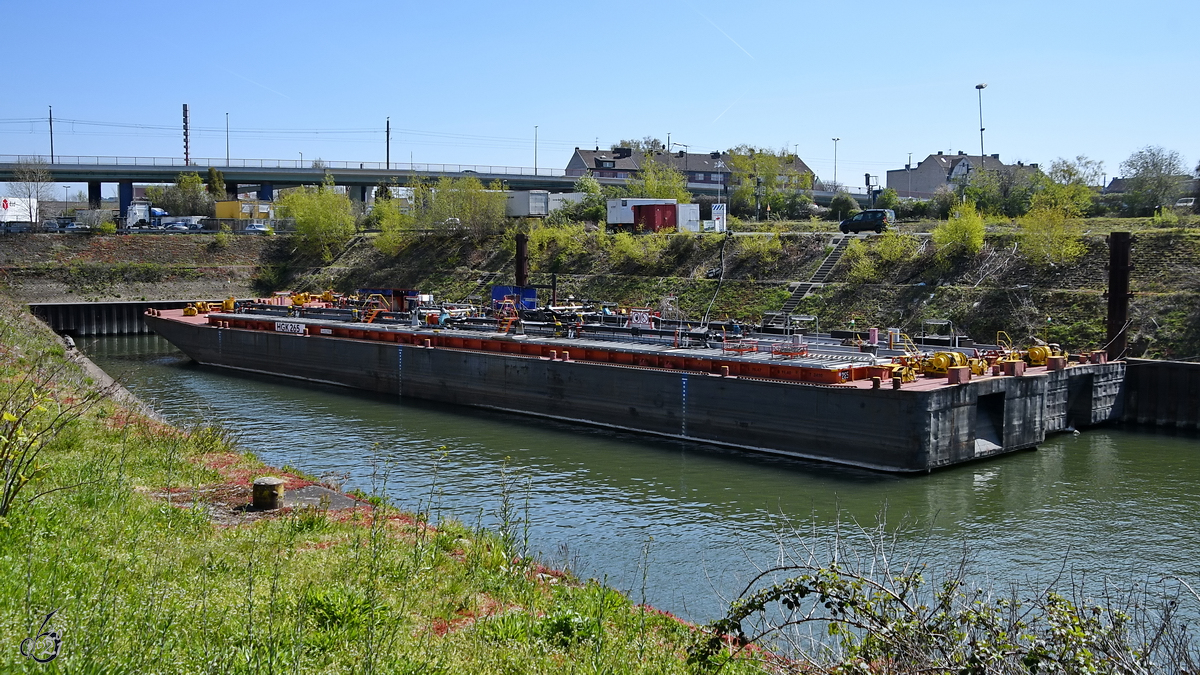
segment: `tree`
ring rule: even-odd
[[[478,178],[468,176],[460,178],[441,177],[436,183],[430,183],[417,179],[411,182],[412,202],[417,225],[424,229],[433,229],[457,227],[467,228],[480,236],[497,230],[504,225],[507,199],[502,183],[494,182],[486,188]]]
[[[939,185],[929,203],[928,215],[934,216],[938,219],[947,219],[953,210],[959,203],[959,199],[953,190],[946,185]]]
[[[875,204],[875,208],[896,210],[900,207],[901,201],[895,189],[889,188],[885,188],[876,199]]]
[[[850,194],[844,192],[840,192],[835,195],[831,201],[829,215],[834,219],[840,221],[861,210],[858,203]]]
[[[580,201],[555,210],[549,214],[546,220],[546,224],[555,226],[581,222],[603,223],[606,218],[606,205],[604,191],[600,184],[589,172],[585,172],[575,183],[573,191],[584,194],[584,198]]]
[[[394,178],[392,181],[388,183],[381,182],[375,187],[374,196],[376,202],[383,200],[389,200],[393,199],[392,188],[397,188],[399,187]]]
[[[179,174],[175,185],[165,187],[151,186],[146,189],[146,198],[172,215],[195,215],[211,217],[215,215],[215,199],[205,188],[203,180],[196,172]]]
[[[52,177],[48,170],[46,162],[39,157],[25,159],[19,163],[14,173],[14,180],[7,185],[8,196],[22,200],[24,215],[34,231],[39,231],[42,226],[42,214],[46,207],[46,203],[53,199]]]
[[[691,194],[687,188],[687,180],[683,173],[667,164],[656,161],[653,154],[647,153],[644,157],[641,168],[636,178],[631,181],[629,194],[633,197],[643,197],[661,199],[676,199],[678,203],[691,203]]]
[[[1093,204],[1094,192],[1091,186],[1102,181],[1103,162],[1088,159],[1085,155],[1080,155],[1073,161],[1059,158],[1052,163],[1044,181],[1032,198],[1030,207],[1031,212],[1039,210],[1062,211],[1068,219],[1088,214]]]
[[[1019,220],[1020,228],[1020,246],[1023,253],[1035,265],[1040,266],[1071,265],[1087,250],[1081,239],[1079,224],[1073,212],[1067,207],[1058,207],[1050,205],[1042,205],[1034,208]]]
[[[1149,215],[1158,207],[1172,205],[1183,184],[1181,178],[1186,172],[1182,158],[1177,152],[1167,150],[1159,146],[1146,146],[1130,155],[1120,166],[1126,182],[1126,206],[1133,215]]]
[[[354,209],[348,196],[337,192],[331,177],[327,175],[325,180],[320,186],[305,186],[286,193],[278,201],[279,210],[284,217],[289,217],[295,220],[294,238],[300,250],[310,255],[319,255],[326,261],[332,259],[333,250],[341,247],[353,236],[355,229]]]
[[[779,151],[743,145],[730,149],[729,167],[731,171],[731,183],[735,186],[730,195],[731,211],[742,217],[753,217],[762,210],[788,218],[799,218],[807,215],[814,178],[812,173],[796,171],[796,156],[785,149]]]
[[[665,147],[662,141],[656,137],[646,136],[639,140],[622,140],[617,143],[612,145],[610,149],[625,148],[629,148],[642,154],[647,154],[664,149]]]
[[[384,199],[377,198],[370,217],[382,232],[374,241],[375,248],[388,255],[397,255],[409,241],[409,237],[416,228],[416,218],[404,209],[400,200],[390,198]]]
[[[1078,155],[1074,161],[1065,159],[1061,157],[1052,162],[1047,174],[1050,179],[1061,184],[1079,183],[1087,186],[1102,185],[1104,173],[1104,162],[1090,159],[1085,155]]]
[[[969,183],[963,187],[963,196],[974,202],[983,213],[1003,215],[1011,218],[1021,216],[1029,210],[1032,197],[1044,182],[1044,176],[1036,169],[1006,167],[999,169],[983,169],[973,171]]]
[[[221,172],[213,167],[209,167],[205,181],[208,194],[215,200],[221,200],[226,199],[227,195],[225,180]]]
[[[934,228],[931,234],[938,257],[944,260],[960,257],[977,255],[983,247],[985,228],[982,216],[973,202],[969,201],[953,209],[948,220]]]

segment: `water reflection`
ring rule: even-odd
[[[922,476],[897,476],[763,456],[531,418],[370,395],[197,367],[156,336],[129,336],[82,341],[81,345],[98,363],[174,422],[218,422],[237,430],[244,445],[274,465],[291,464],[313,474],[348,472],[351,487],[370,487],[372,448],[394,463],[388,492],[410,509],[433,502],[440,515],[493,525],[505,480],[522,510],[527,503],[533,549],[558,560],[564,547],[583,573],[640,593],[643,546],[650,541],[648,601],[699,621],[714,617],[758,565],[771,564],[779,555],[774,529],[787,517],[818,538],[830,538],[839,519],[870,524],[884,508],[890,521],[915,521],[911,536],[936,560],[951,561],[966,547],[993,577],[1018,579],[1056,575],[1066,556],[1074,569],[1091,574],[1179,574],[1193,579],[1200,547],[1199,510],[1200,455],[1194,434],[1151,434],[1112,429],[1052,437],[1041,449]]]

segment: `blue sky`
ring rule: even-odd
[[[182,157],[181,104],[189,103],[193,128],[192,157],[225,157],[225,114],[229,112],[232,157],[383,161],[385,118],[392,118],[392,161],[532,167],[536,124],[538,166],[564,168],[573,149],[649,135],[686,144],[695,153],[741,145],[795,148],[822,178],[832,178],[836,136],[838,179],[859,186],[866,171],[879,176],[938,150],[979,152],[979,103],[974,85],[983,82],[984,149],[1008,161],[1042,162],[1084,154],[1103,161],[1110,179],[1131,151],[1157,144],[1180,153],[1191,169],[1200,157],[1197,31],[1195,1],[1097,2],[633,2],[609,2],[174,3],[11,2],[4,10],[5,93],[0,99],[0,154],[48,154],[47,106],[54,106],[56,154]]]

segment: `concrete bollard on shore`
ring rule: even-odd
[[[252,488],[252,507],[263,509],[277,509],[282,506],[285,492],[285,481],[280,478],[267,476],[254,480]]]

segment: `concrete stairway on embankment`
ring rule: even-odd
[[[791,314],[799,304],[811,291],[816,286],[824,283],[828,276],[840,260],[851,240],[851,236],[844,235],[839,239],[835,239],[834,248],[814,273],[808,282],[799,283],[793,286],[791,295],[784,304],[780,312],[770,321],[770,325],[784,325],[787,316]]]
[[[479,304],[486,304],[485,300],[490,292],[491,287],[515,258],[515,254],[501,254],[492,259],[486,267],[491,268],[485,270],[472,291],[463,298],[463,302],[475,302]]]

